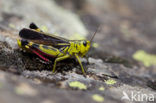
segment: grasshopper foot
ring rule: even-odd
[[[86,73],[83,73],[83,75],[86,79],[87,76]]]

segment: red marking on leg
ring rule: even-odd
[[[49,62],[49,59],[46,58],[38,53],[37,51],[33,50],[31,51],[34,53],[47,62]]]

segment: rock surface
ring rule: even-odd
[[[78,0],[12,0],[10,1],[2,0],[0,2],[0,99],[1,103],[60,103],[64,102],[71,103],[94,103],[98,102],[113,103],[135,103],[140,102],[147,103],[156,101],[156,63],[153,61],[156,61],[156,41],[156,34],[155,14],[156,6],[155,8],[156,0],[130,0]],[[82,59],[84,67],[86,68],[87,75],[85,78],[81,73],[80,67],[75,60],[71,59],[60,62],[57,66],[57,74],[51,74],[51,69],[53,65],[42,63],[40,59],[34,55],[20,50],[17,45],[16,39],[19,38],[18,33],[23,27],[27,28],[32,21],[39,25],[43,31],[52,33],[72,39],[90,38],[100,24],[100,29],[94,39],[95,42],[88,54],[89,58],[89,65],[86,59]],[[143,98],[142,102],[139,96],[143,94],[147,94],[148,98]],[[132,101],[131,93],[136,94],[136,99]],[[122,99],[126,94],[130,99]],[[154,94],[154,98],[149,97]]]

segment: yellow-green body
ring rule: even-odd
[[[53,67],[53,73],[55,72],[56,64],[57,62],[68,58],[75,57],[79,63],[81,67],[81,69],[84,75],[85,75],[85,72],[81,62],[79,58],[79,56],[81,57],[85,56],[88,51],[89,51],[90,47],[90,41],[86,40],[69,40],[50,34],[44,33],[33,23],[31,23],[29,27],[31,28],[29,29],[22,29],[19,33],[20,37],[22,38],[21,40],[17,40],[18,45],[23,49],[26,49],[36,54],[42,58],[42,59],[47,60],[49,59],[45,58],[44,57],[45,54],[49,56],[48,57],[52,58],[56,58],[55,59]],[[93,39],[92,37],[91,41]],[[93,38],[95,35],[94,33],[94,35]]]
[[[29,43],[25,45],[22,45],[21,40],[17,40],[19,47],[24,48],[22,49],[26,49],[30,50],[28,49],[33,46],[35,44],[36,46],[35,48],[46,54],[51,56],[55,58],[56,58],[53,66],[53,72],[55,72],[56,64],[59,61],[72,57],[76,57],[76,58],[78,61],[81,67],[81,69],[84,75],[85,73],[85,72],[81,62],[79,58],[79,56],[81,57],[85,56],[85,55],[88,51],[90,47],[90,41],[84,40],[73,40],[69,41],[69,44],[67,45],[63,43],[57,44],[60,45],[66,45],[66,46],[59,49],[52,47],[54,46],[49,46],[41,44],[36,44],[36,43],[29,41],[31,42],[27,42]]]

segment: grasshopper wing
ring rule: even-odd
[[[27,29],[26,28],[22,29],[19,33],[19,36],[24,39],[26,39],[36,43],[47,45],[49,45],[60,48],[61,47],[70,45],[69,44],[69,40],[65,39],[61,37],[56,36],[54,35],[41,32],[35,31],[37,30]]]
[[[37,25],[36,24],[32,22],[31,24],[30,22],[29,28],[32,29],[36,30],[39,29]]]

